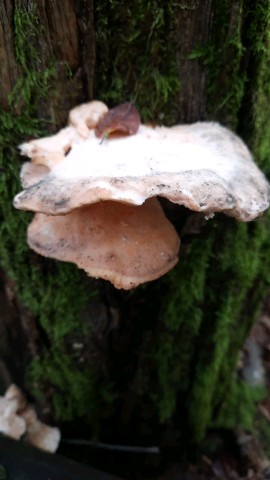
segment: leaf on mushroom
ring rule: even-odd
[[[115,132],[119,132],[123,134],[132,135],[136,134],[139,128],[141,121],[140,115],[137,110],[132,103],[124,103],[114,108],[109,110],[102,118],[97,125],[95,130],[95,134],[97,138],[102,138],[110,136],[110,134]]]

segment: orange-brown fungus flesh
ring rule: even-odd
[[[109,280],[118,288],[128,289],[133,288],[142,283],[158,278],[169,271],[177,263],[180,240],[174,228],[166,218],[161,207],[156,199],[150,199],[141,206],[133,206],[110,201],[97,203],[77,209],[64,216],[47,216],[43,214],[36,214],[28,230],[28,241],[31,248],[44,256],[75,263],[80,268],[84,269],[89,275]]]

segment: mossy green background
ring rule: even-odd
[[[0,112],[1,129],[0,138],[1,197],[0,204],[0,248],[1,266],[15,283],[17,293],[24,304],[35,316],[46,338],[39,353],[28,366],[27,388],[43,404],[45,391],[50,387],[54,393],[50,399],[55,419],[63,422],[83,418],[96,434],[102,427],[102,418],[111,417],[127,401],[129,388],[134,390],[139,419],[146,404],[152,411],[147,421],[161,425],[173,424],[176,430],[184,430],[194,442],[200,442],[209,426],[222,425],[222,411],[228,415],[236,393],[234,372],[238,353],[256,317],[270,284],[270,260],[269,213],[252,223],[242,224],[221,215],[208,221],[199,234],[189,239],[181,255],[180,263],[169,275],[130,294],[131,299],[141,297],[140,318],[133,332],[139,331],[140,343],[137,347],[132,374],[119,391],[117,378],[107,377],[109,373],[90,364],[79,366],[67,349],[67,337],[91,335],[91,328],[80,321],[80,314],[87,304],[89,297],[96,294],[96,284],[90,282],[72,265],[44,260],[29,251],[25,239],[31,214],[15,211],[12,206],[12,197],[20,190],[19,179],[20,162],[15,146],[22,141],[58,128],[49,119],[37,114],[39,101],[47,99],[53,108],[55,96],[60,95],[55,89],[55,66],[53,57],[44,66],[35,52],[35,39],[43,27],[34,0],[26,3],[19,0],[14,11],[15,53],[23,73],[10,96],[10,110]],[[144,120],[169,124],[182,120],[174,107],[181,88],[175,51],[176,19],[180,11],[186,8],[185,2],[143,0],[122,2],[115,0],[97,2],[95,10],[96,51],[95,96],[112,105],[130,100],[135,102]],[[270,86],[269,1],[252,2],[248,0],[239,1],[232,17],[230,0],[221,3],[215,0],[213,6],[213,28],[207,48],[196,47],[189,54],[190,60],[201,61],[207,76],[207,118],[218,120],[240,133],[251,148],[260,167],[270,176],[270,129],[269,124]],[[149,321],[147,301],[159,294],[158,308]]]

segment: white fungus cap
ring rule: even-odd
[[[70,118],[75,118],[77,122],[62,130],[55,136],[31,141],[20,146],[22,153],[30,157],[33,163],[43,165],[51,169],[45,177],[16,196],[14,202],[15,207],[24,210],[30,210],[51,215],[65,214],[78,207],[104,200],[111,200],[140,206],[149,197],[160,196],[193,210],[204,213],[208,216],[216,212],[223,212],[242,221],[253,220],[269,207],[269,185],[265,177],[255,164],[249,151],[240,138],[225,128],[216,123],[206,122],[170,127],[153,127],[141,125],[137,134],[101,140],[95,136],[95,130],[83,123],[91,106],[91,102],[84,108],[81,122],[78,120],[81,106],[71,111]]]

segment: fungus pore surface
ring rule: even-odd
[[[45,256],[75,263],[93,277],[100,277],[108,280],[118,288],[128,289],[133,288],[142,283],[158,278],[169,271],[177,263],[180,240],[174,228],[166,218],[157,199],[150,199],[141,206],[127,205],[109,201],[97,203],[76,209],[64,216],[49,216],[42,214],[36,214],[28,229],[28,242],[30,247],[37,252]]]

